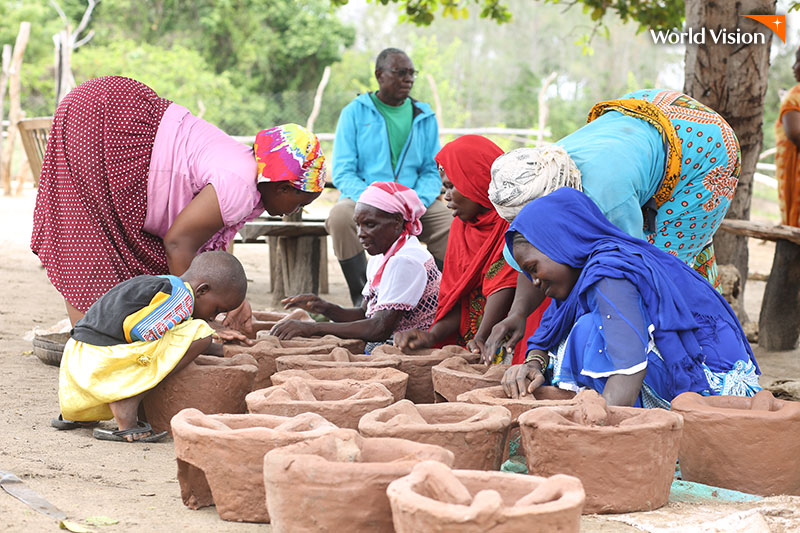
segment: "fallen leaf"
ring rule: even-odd
[[[109,517],[103,516],[95,516],[91,517],[85,518],[85,522],[91,525],[102,526],[109,525],[113,525],[119,523],[119,521],[115,519]]]
[[[59,528],[67,530],[74,533],[92,533],[92,530],[86,528],[81,525],[70,521],[64,520],[59,522]]]

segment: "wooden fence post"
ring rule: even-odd
[[[2,182],[3,190],[6,195],[11,195],[11,162],[15,140],[17,135],[17,123],[20,118],[21,111],[20,102],[20,73],[24,53],[30,33],[30,22],[21,22],[12,54],[11,64],[9,72],[9,84],[8,88],[9,98],[9,122],[7,142],[3,147],[2,156],[0,160],[0,182]]]

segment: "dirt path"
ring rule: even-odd
[[[0,245],[3,251],[0,266],[3,303],[0,312],[0,469],[15,473],[29,486],[79,522],[92,517],[108,517],[118,524],[92,528],[101,531],[144,529],[154,531],[264,531],[264,525],[242,524],[219,521],[214,508],[191,512],[183,506],[180,499],[172,444],[129,445],[93,440],[90,430],[59,432],[49,426],[49,419],[58,414],[57,383],[59,369],[44,365],[30,353],[31,344],[22,337],[34,327],[47,327],[65,318],[62,299],[49,283],[43,270],[28,248],[34,191],[28,189],[22,198],[0,198]],[[270,300],[268,289],[268,264],[265,244],[237,245],[236,254],[243,262],[252,282],[249,293],[254,309],[268,309]],[[0,529],[19,532],[56,530],[55,523],[0,491]],[[779,354],[757,353],[766,381],[781,377],[800,378],[800,351]],[[588,531],[637,531],[634,527],[603,517],[584,518],[584,529]],[[660,512],[668,518],[655,520],[666,528],[678,525],[693,508],[684,504],[672,504]],[[332,253],[330,259],[331,300],[346,303],[346,289]],[[755,244],[757,271],[768,272],[772,255],[771,246]],[[758,317],[757,304],[747,302],[752,317]],[[759,283],[750,283],[747,289],[757,296]],[[770,522],[775,531],[789,531],[777,522]],[[752,507],[730,506],[731,513]]]

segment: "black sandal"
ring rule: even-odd
[[[51,419],[50,426],[59,430],[70,430],[82,428],[89,428],[97,425],[99,421],[74,421],[66,419],[65,420],[61,414],[56,418]]]
[[[137,421],[137,427],[125,430],[111,430],[99,428],[95,428],[93,432],[94,439],[102,440],[132,443],[142,442],[146,443],[157,442],[163,439],[169,433],[165,431],[158,433],[154,433],[150,424],[146,422]],[[129,435],[141,434],[143,433],[150,433],[149,435],[132,440],[124,438]]]

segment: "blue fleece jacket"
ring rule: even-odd
[[[388,133],[385,120],[368,94],[364,92],[344,108],[340,115],[336,130],[333,152],[332,167],[333,183],[342,196],[357,201],[364,189],[371,183],[381,181],[395,181],[414,189],[426,207],[430,206],[440,193],[442,185],[434,158],[440,148],[436,116],[428,104],[412,100],[413,118],[411,130],[397,162],[396,168],[392,168]]]

